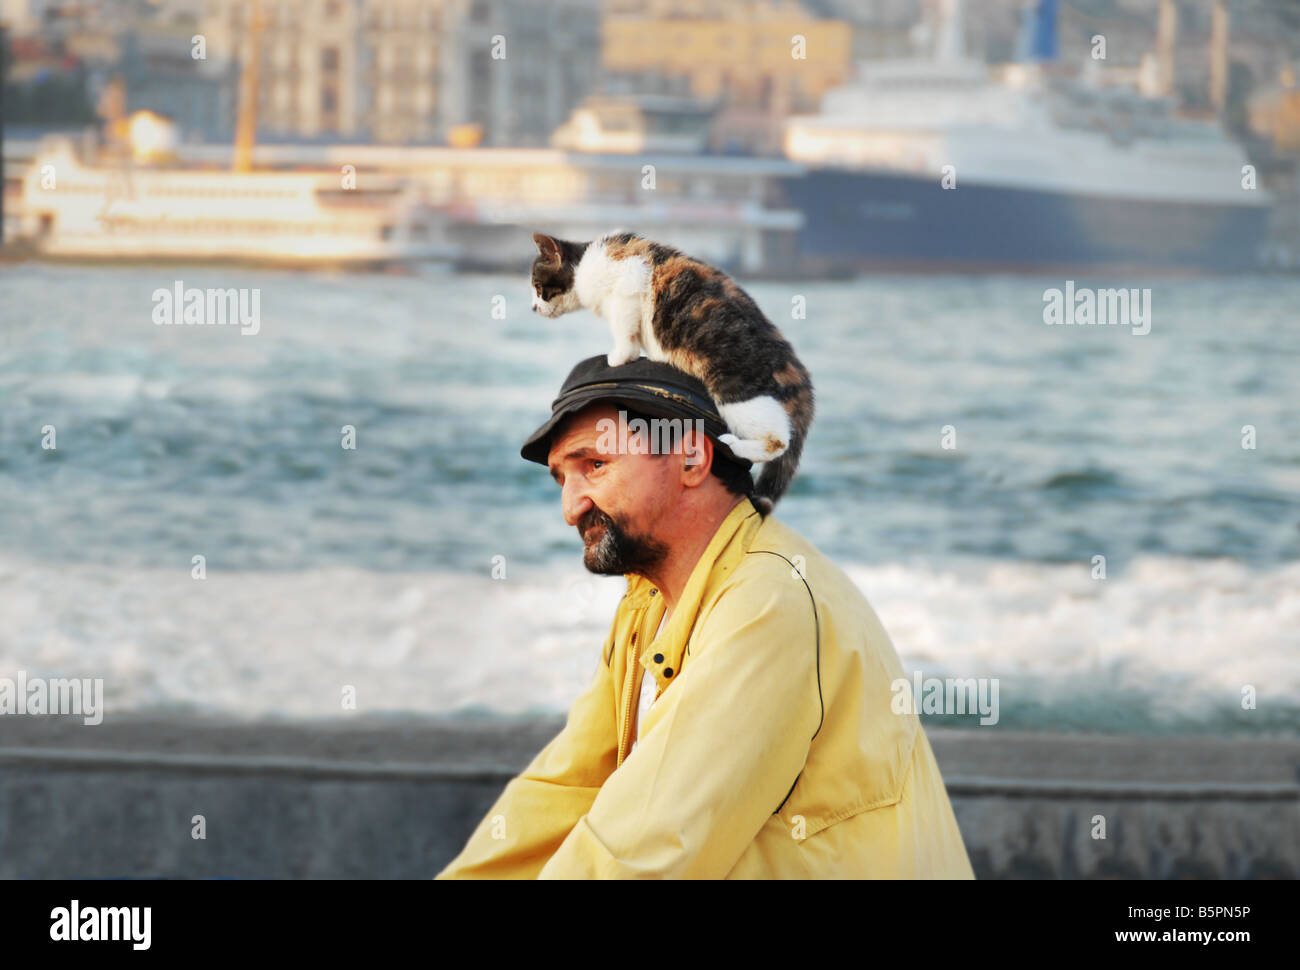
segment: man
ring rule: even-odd
[[[574,702],[563,730],[509,783],[459,854],[436,878],[974,878],[933,752],[915,713],[894,714],[890,683],[907,675],[871,607],[844,573],[771,514],[764,519],[750,502],[750,468],[717,439],[727,430],[703,385],[688,374],[646,359],[610,368],[602,355],[579,363],[566,379],[549,418],[523,445],[522,457],[546,465],[560,487],[565,521],[579,530],[589,571],[627,576],[628,585],[590,686]],[[673,447],[651,454],[629,413],[673,420]]]

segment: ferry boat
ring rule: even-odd
[[[800,212],[779,199],[778,180],[799,174],[803,167],[779,157],[756,157],[711,153],[708,147],[709,125],[718,105],[691,98],[666,95],[594,94],[585,98],[553,133],[547,149],[443,149],[429,168],[443,173],[457,200],[456,240],[465,242],[468,260],[486,268],[526,267],[537,254],[530,235],[536,229],[574,240],[588,240],[617,228],[638,231],[738,275],[782,277],[794,273],[794,236],[804,220]]]
[[[459,250],[446,239],[447,213],[424,203],[413,181],[369,173],[348,175],[339,171],[258,171],[239,173],[199,167],[155,166],[128,158],[88,165],[70,139],[47,139],[27,167],[22,182],[17,226],[20,239],[38,255],[52,258],[130,260],[237,261],[291,265],[377,266],[403,261],[453,259]]]

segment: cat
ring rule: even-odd
[[[643,347],[650,359],[668,363],[700,379],[713,397],[730,433],[720,437],[737,456],[764,465],[755,485],[754,505],[766,516],[787,489],[795,473],[815,410],[811,377],[777,327],[768,320],[749,295],[723,271],[633,232],[612,232],[585,244],[533,233],[539,252],[532,265],[533,311],[552,318],[586,307],[609,321],[616,344],[607,357],[611,367],[637,360]]]

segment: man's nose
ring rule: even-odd
[[[577,526],[581,519],[594,505],[574,476],[569,476],[566,480],[562,490],[562,508],[566,524],[573,527]]]

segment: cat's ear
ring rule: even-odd
[[[540,253],[547,261],[558,264],[562,261],[561,249],[558,240],[543,234],[534,233],[531,238],[538,247]]]

